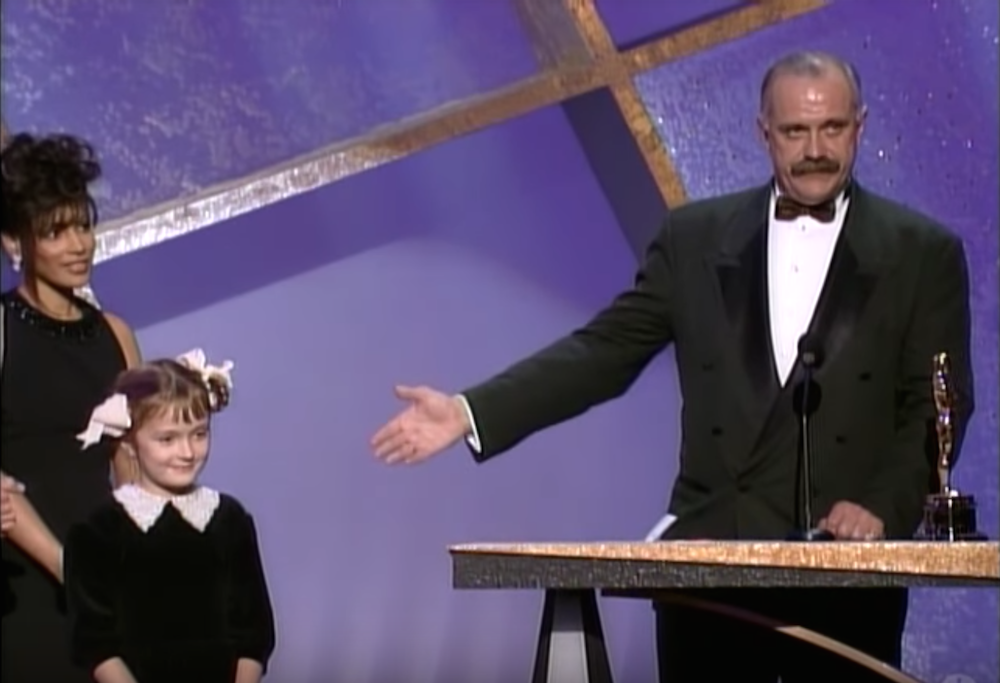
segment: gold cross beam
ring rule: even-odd
[[[372,169],[470,133],[601,88],[610,89],[668,206],[676,206],[686,201],[685,189],[635,86],[635,75],[822,7],[827,0],[761,0],[686,29],[623,51],[616,47],[595,6],[595,0],[513,0],[543,69],[540,74],[484,95],[472,97],[402,122],[378,128],[366,136],[335,145],[251,176],[205,190],[197,196],[161,205],[101,226],[96,260],[102,261],[172,238]]]
[[[604,76],[603,85],[610,89],[656,183],[667,206],[678,206],[687,199],[683,184],[635,86],[634,76],[667,63],[739,37],[751,32],[818,8],[826,3],[822,0],[763,0],[717,18],[625,51],[619,51],[599,15],[594,0],[563,0],[562,4],[572,16],[573,22],[584,40],[598,72]],[[529,6],[535,0],[516,0]]]

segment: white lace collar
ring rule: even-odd
[[[113,495],[136,525],[145,533],[156,523],[168,503],[172,505],[187,522],[199,532],[203,532],[211,520],[220,503],[220,496],[217,491],[200,486],[190,493],[169,498],[154,495],[135,485],[127,484],[115,490]]]

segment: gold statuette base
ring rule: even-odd
[[[977,505],[974,496],[961,494],[953,492],[930,495],[925,502],[923,522],[919,534],[921,540],[938,541],[967,541],[986,540],[986,536],[978,532],[976,511]]]

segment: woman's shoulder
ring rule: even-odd
[[[123,318],[105,310],[100,312],[121,348],[127,367],[135,367],[141,363],[141,355],[136,337],[131,327],[127,324]]]

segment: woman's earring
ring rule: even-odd
[[[11,261],[12,267],[15,272],[19,272],[21,268],[22,258],[20,253],[15,253],[11,255]]]

